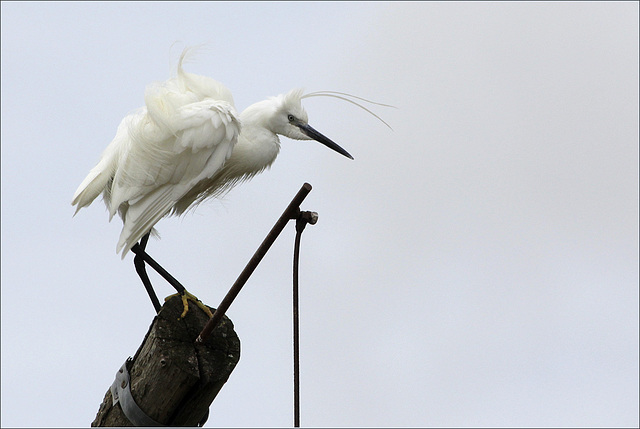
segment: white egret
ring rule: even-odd
[[[348,152],[310,126],[307,114],[301,103],[302,98],[321,95],[336,97],[355,104],[377,117],[366,108],[336,92],[321,92],[304,95],[302,91],[297,89],[254,104],[238,115],[230,91],[220,83],[210,78],[185,72],[181,66],[189,49],[185,49],[178,63],[176,76],[164,82],[153,83],[145,90],[145,106],[124,118],[118,127],[115,137],[102,154],[101,159],[79,186],[73,197],[72,204],[76,206],[76,212],[89,205],[101,194],[109,212],[109,221],[117,212],[123,220],[123,226],[116,249],[122,258],[139,242],[139,249],[144,250],[150,233],[161,218],[171,215],[180,215],[208,198],[219,196],[241,182],[249,179],[271,166],[280,150],[279,135],[299,140],[315,140],[349,158],[354,159]],[[144,268],[144,262],[135,257],[136,267],[153,301],[152,289]],[[186,311],[187,306],[184,288],[173,285],[183,297]],[[159,311],[156,297],[154,304]]]

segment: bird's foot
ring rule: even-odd
[[[195,296],[185,290],[183,293],[179,293],[171,295],[165,298],[165,302],[170,299],[176,296],[180,296],[182,300],[184,309],[180,317],[180,319],[184,318],[189,310],[188,301],[190,300],[196,304],[200,308],[211,318],[213,315],[208,307],[203,303]]]

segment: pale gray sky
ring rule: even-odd
[[[255,101],[296,88],[343,91],[393,105],[398,109],[374,108],[393,128],[393,132],[364,112],[338,100],[315,98],[304,101],[312,125],[355,155],[353,162],[316,143],[285,141],[272,169],[181,219],[164,219],[157,225],[163,239],[150,242],[149,252],[207,304],[217,305],[291,198],[305,180],[315,186],[302,208],[319,212],[319,223],[304,232],[301,266],[302,425],[313,426],[638,426],[638,2],[415,3],[199,3],[18,3],[2,2],[2,426],[88,426],[117,370],[137,349],[155,314],[128,256],[123,262],[114,251],[122,223],[111,221],[100,201],[72,218],[71,196],[112,138],[122,116],[142,105],[145,85],[168,78],[183,45],[208,44],[186,70],[213,77],[231,88],[239,111]],[[288,226],[229,311],[243,345],[240,363],[212,406],[208,427],[292,425],[291,262],[294,229]],[[153,277],[160,296],[173,293],[167,283]]]

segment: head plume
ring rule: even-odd
[[[392,130],[391,126],[379,116],[361,104],[353,100],[358,100],[375,105],[386,107],[397,108],[394,106],[380,103],[346,93],[334,91],[317,91],[306,94],[300,96],[301,99],[322,96],[337,98],[355,105],[360,108],[364,110],[373,116],[384,124],[390,129]]]

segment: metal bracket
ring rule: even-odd
[[[116,374],[116,377],[110,389],[113,401],[112,406],[119,402],[122,410],[127,419],[135,426],[142,427],[162,427],[166,426],[157,422],[144,413],[144,411],[137,405],[132,396],[130,388],[130,377],[127,366],[133,361],[129,357]]]

